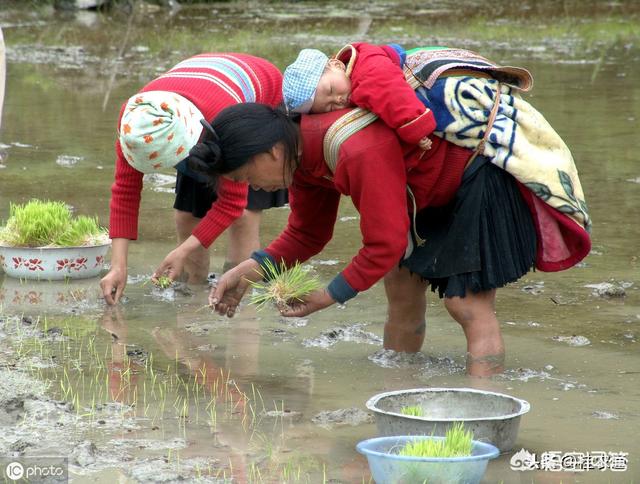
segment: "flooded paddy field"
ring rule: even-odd
[[[516,448],[533,452],[626,453],[626,471],[512,471],[510,452],[491,462],[483,483],[627,483],[640,481],[640,224],[640,167],[637,147],[640,113],[640,5],[634,1],[423,2],[332,3],[316,2],[265,3],[249,2],[186,5],[176,11],[137,1],[134,11],[62,12],[30,2],[1,2],[0,22],[7,46],[7,88],[0,135],[0,219],[7,219],[10,202],[23,202],[33,197],[63,200],[107,225],[116,122],[121,104],[142,85],[189,55],[209,51],[241,51],[263,56],[283,69],[302,47],[314,46],[331,53],[349,41],[398,42],[405,46],[444,45],[469,48],[501,63],[527,67],[534,74],[535,86],[525,97],[546,116],[573,152],[594,223],[592,253],[574,269],[559,273],[533,272],[498,293],[497,309],[507,347],[506,372],[487,380],[465,375],[465,336],[438,299],[429,293],[426,342],[421,353],[409,356],[381,350],[386,304],[382,283],[347,303],[300,319],[282,319],[277,312],[246,307],[232,320],[207,310],[207,286],[179,286],[162,291],[147,283],[152,272],[175,244],[172,172],[146,181],[140,213],[140,240],[130,245],[126,300],[111,309],[100,299],[99,280],[35,283],[0,277],[0,457],[66,456],[73,482],[371,482],[365,459],[354,451],[357,441],[377,435],[375,424],[364,404],[369,397],[388,390],[431,386],[470,387],[507,393],[529,401],[532,410],[522,418]],[[359,249],[358,213],[345,199],[332,243],[310,263],[321,280],[329,282]],[[265,245],[283,229],[289,209],[265,211],[260,235]],[[211,247],[212,270],[219,273],[224,262],[225,236]]]

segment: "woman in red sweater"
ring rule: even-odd
[[[175,217],[179,246],[167,255],[155,272],[154,278],[166,273],[172,280],[178,278],[184,269],[189,277],[189,282],[205,282],[209,267],[208,248],[225,229],[230,228],[230,238],[225,269],[244,259],[259,246],[258,232],[261,209],[286,204],[286,192],[270,193],[248,189],[247,184],[222,178],[214,191],[203,178],[188,169],[185,163],[179,163],[196,141],[202,128],[199,124],[200,118],[213,119],[224,107],[245,102],[258,102],[274,106],[281,103],[282,76],[278,69],[266,60],[246,54],[224,53],[207,53],[188,58],[145,86],[122,107],[118,127],[119,136],[115,144],[116,156],[115,178],[110,206],[110,235],[113,240],[110,272],[100,281],[103,294],[108,304],[116,304],[126,287],[128,243],[136,238],[143,174],[162,167],[177,166]],[[168,141],[159,146],[161,132],[174,143],[183,141],[175,150]],[[163,125],[179,132],[172,141],[176,131],[162,131]],[[137,137],[141,143],[136,146]]]
[[[401,145],[392,130],[379,121],[345,135],[334,151],[331,145],[341,134],[336,128],[344,118],[345,110],[323,114],[303,116],[299,125],[302,156],[299,166],[290,163],[283,154],[301,148],[285,140],[276,145],[270,158],[251,158],[246,165],[228,174],[255,186],[271,189],[289,187],[291,214],[286,228],[272,243],[224,275],[210,294],[210,302],[220,314],[233,315],[250,281],[261,278],[261,264],[267,257],[276,263],[283,260],[288,264],[307,260],[322,250],[332,237],[341,195],[349,195],[359,213],[363,245],[347,266],[324,289],[311,293],[303,302],[281,310],[284,316],[304,316],[338,302],[344,303],[383,278],[389,305],[384,334],[384,347],[394,351],[419,352],[424,340],[427,284],[444,297],[447,310],[462,327],[467,338],[468,372],[475,375],[492,374],[502,369],[504,349],[499,323],[494,312],[496,289],[518,279],[536,265],[539,248],[536,244],[540,231],[513,177],[478,155],[467,168],[472,152],[436,137],[432,138],[433,147],[425,153],[415,146]],[[269,107],[246,104],[225,109],[212,124],[220,141],[213,142],[224,152],[226,132],[233,132],[238,137],[252,138],[246,120],[258,125],[273,116]],[[214,160],[201,155],[196,162],[201,166],[209,166],[209,176],[216,176]],[[565,254],[566,260],[575,263],[574,254]],[[583,237],[584,233],[576,231],[575,238]],[[556,242],[563,243],[562,234]]]

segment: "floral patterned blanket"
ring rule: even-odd
[[[513,175],[521,185],[522,192],[532,211],[538,230],[538,269],[550,271],[561,270],[575,264],[590,252],[590,233],[592,224],[574,160],[567,146],[543,115],[521,96],[521,92],[529,90],[533,84],[533,78],[526,69],[511,66],[503,67],[473,52],[461,49],[433,48],[426,47],[408,51],[405,66],[405,76],[424,104],[432,110],[436,119],[436,135],[460,146],[475,150],[482,139],[486,139],[482,154],[490,157],[493,163]],[[489,133],[485,133],[498,88],[500,92],[496,116]]]

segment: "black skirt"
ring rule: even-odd
[[[215,200],[217,200],[217,193],[207,183],[199,181],[178,171],[176,180],[174,208],[181,211],[187,212],[198,218],[203,218]],[[274,192],[269,192],[262,190],[254,190],[250,187],[248,191],[247,209],[252,210],[261,210],[271,208],[284,206],[288,201],[288,193],[286,189],[278,190]]]
[[[427,208],[418,212],[416,218],[416,227],[418,234],[427,241],[422,247],[416,245],[411,255],[400,264],[429,281],[433,292],[438,291],[440,297],[465,297],[467,289],[475,293],[498,288],[515,281],[533,268],[536,256],[536,232],[530,211],[520,192],[515,180],[510,174],[492,164],[487,157],[478,156],[464,173],[461,185],[453,201],[445,207]]]

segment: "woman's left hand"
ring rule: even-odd
[[[152,276],[152,281],[156,284],[158,278],[164,275],[168,277],[173,281],[178,280],[182,273],[187,258],[197,249],[203,247],[200,242],[195,236],[191,235],[183,242],[179,245],[166,256],[158,268],[154,272]]]
[[[331,297],[326,289],[320,289],[313,292],[306,296],[302,302],[296,302],[290,305],[280,309],[281,315],[287,317],[302,317],[330,306],[335,303],[335,300]]]
[[[155,271],[151,277],[152,282],[157,285],[159,277],[166,276],[173,281],[178,280],[183,270],[187,256],[179,247],[170,252],[164,259]]]

